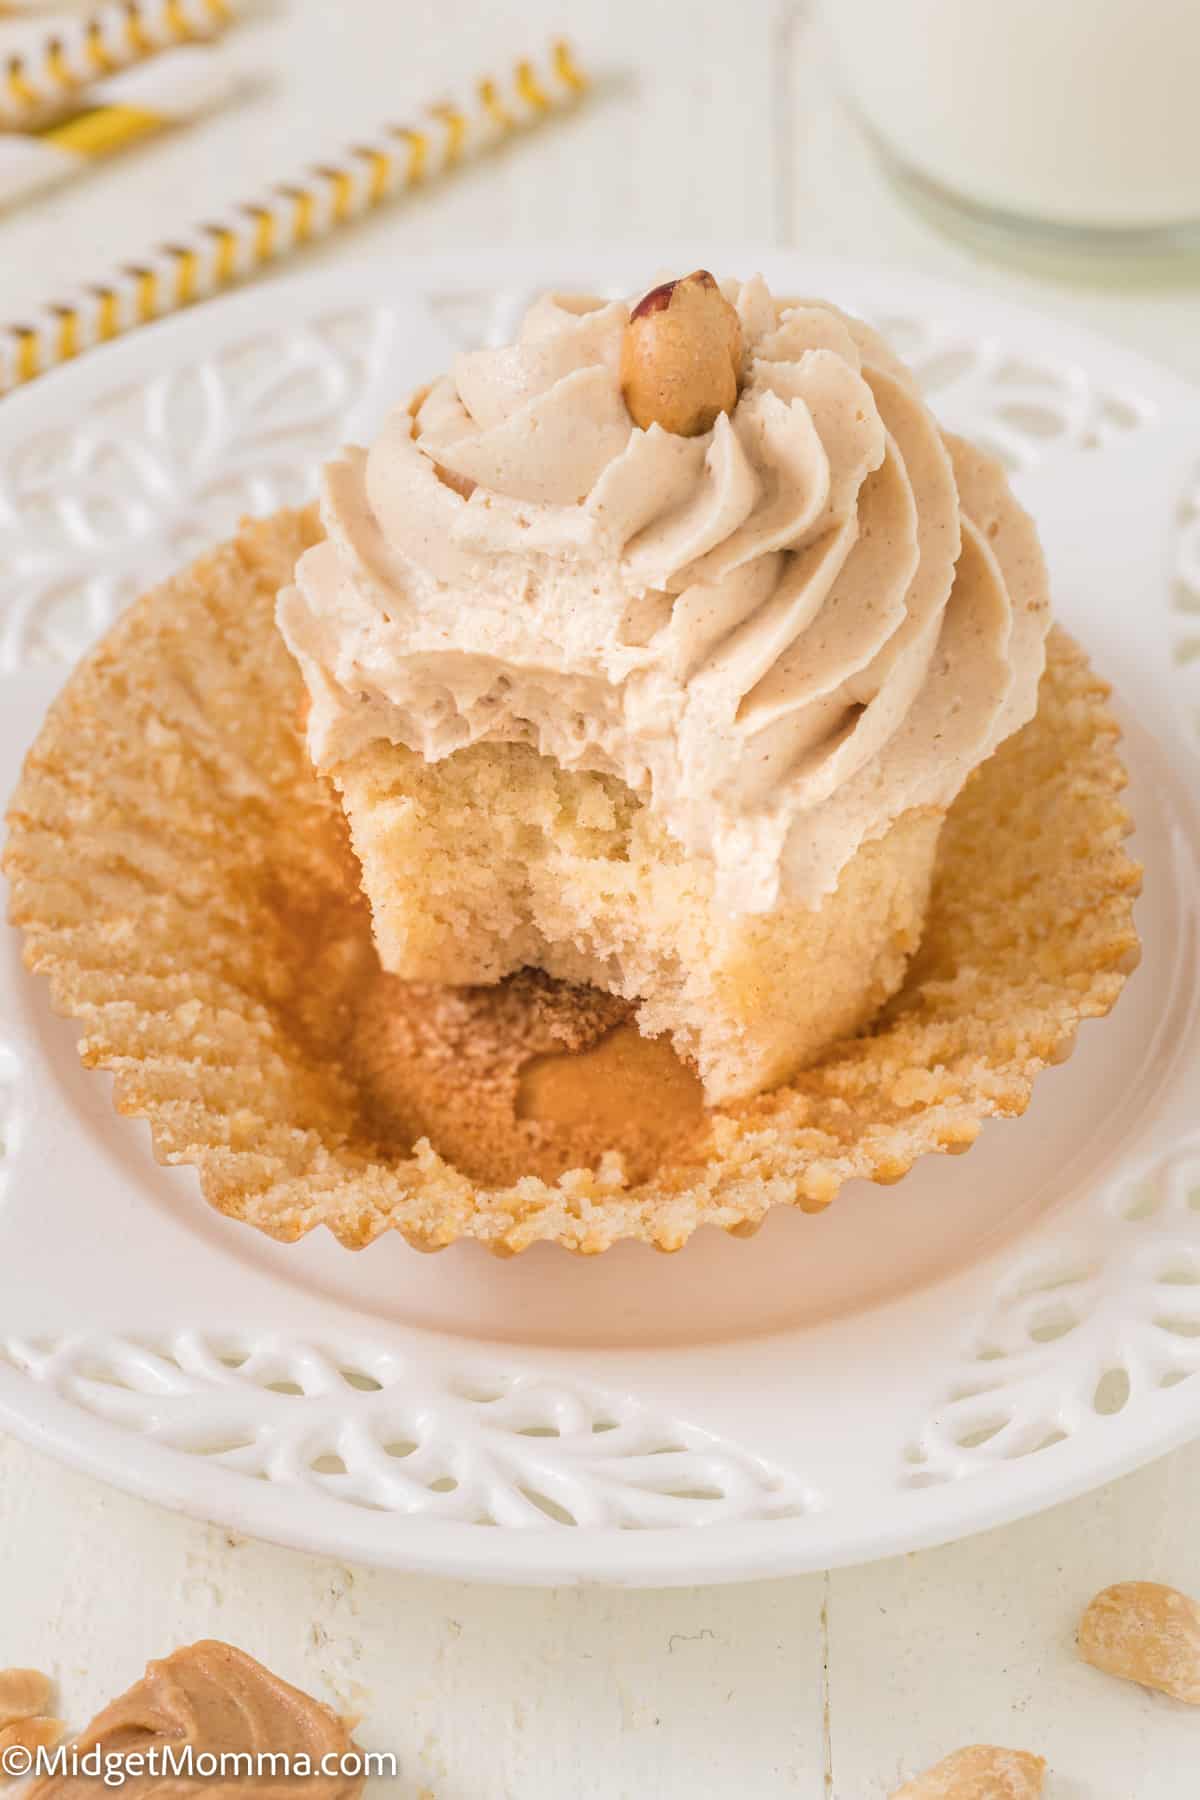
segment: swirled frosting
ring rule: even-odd
[[[616,775],[655,811],[689,854],[713,860],[718,898],[733,911],[767,912],[788,897],[817,905],[857,849],[913,806],[947,807],[973,768],[1034,712],[1049,615],[1045,571],[1035,532],[991,458],[940,431],[909,373],[874,332],[826,304],[776,299],[760,278],[722,284],[743,325],[744,381],[736,407],[701,438],[635,428],[623,402],[617,370],[627,306],[550,293],[530,308],[515,345],[460,354],[452,372],[390,417],[370,450],[348,449],[324,471],[321,506],[326,539],[302,558],[277,617],[310,689],[309,749],[317,766],[328,770],[373,739],[390,739],[434,761],[480,739],[525,741],[565,766]]]

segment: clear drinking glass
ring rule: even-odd
[[[1200,250],[1200,0],[825,0],[825,13],[852,103],[893,171],[923,197],[996,229],[1112,250]]]

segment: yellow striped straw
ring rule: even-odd
[[[148,64],[125,70],[88,88],[89,107],[37,132],[0,133],[0,209],[26,199],[123,150],[143,137],[194,118],[231,98],[239,82],[226,57],[218,50],[196,45],[169,50]]]
[[[33,52],[10,57],[0,68],[0,130],[31,129],[66,110],[78,109],[84,90],[97,81],[176,46],[211,38],[235,19],[236,0],[113,0],[108,4],[78,17],[55,21],[55,28]]]
[[[448,171],[569,107],[587,88],[587,79],[566,42],[556,42],[543,62],[519,61],[502,81],[484,77],[465,96],[441,100],[410,123],[388,124],[346,148],[341,155],[315,165],[159,246],[139,263],[121,268],[108,280],[40,310],[26,322],[0,329],[0,395],[97,343],[219,291],[435,175]]]

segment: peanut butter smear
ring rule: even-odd
[[[195,1756],[243,1753],[249,1773],[202,1776],[130,1773],[120,1790],[127,1800],[183,1800],[183,1796],[204,1795],[206,1800],[297,1800],[353,1800],[363,1789],[363,1776],[338,1773],[338,1761],[359,1754],[344,1723],[332,1710],[271,1673],[242,1650],[211,1639],[178,1650],[165,1659],[149,1663],[142,1679],[102,1711],[71,1746],[78,1760],[98,1749],[102,1767],[108,1757],[125,1759],[170,1747],[177,1758],[187,1746]],[[29,1800],[94,1800],[102,1790],[93,1776],[84,1774],[44,1777],[31,1788]],[[257,1771],[257,1759],[272,1754],[293,1766],[306,1757],[315,1774],[295,1775]],[[332,1773],[318,1772],[327,1757]]]
[[[629,1021],[629,1003],[591,988],[574,987],[527,968],[494,986],[438,988],[377,974],[359,1001],[349,1059],[378,1133],[408,1146],[425,1136],[465,1174],[481,1182],[514,1182],[531,1173],[552,1181],[568,1169],[594,1166],[607,1151],[620,1151],[630,1180],[646,1180],[666,1157],[701,1147],[705,1117],[700,1083],[663,1039],[644,1039]]]

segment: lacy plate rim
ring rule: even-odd
[[[569,1582],[587,1580],[643,1585],[746,1579],[862,1561],[985,1529],[1071,1498],[1186,1440],[1200,1428],[1200,1381],[1186,1383],[1178,1393],[1156,1390],[1085,1438],[992,1465],[986,1476],[875,1496],[796,1517],[752,1518],[634,1530],[584,1524],[569,1530],[484,1530],[456,1519],[377,1512],[283,1482],[259,1480],[154,1441],[144,1425],[131,1430],[96,1415],[19,1369],[21,1335],[6,1304],[0,1322],[0,1421],[23,1438],[82,1469],[164,1504],[299,1547],[414,1570],[500,1581]],[[534,254],[486,251],[417,257],[377,257],[275,280],[134,333],[12,395],[0,413],[0,455],[32,423],[140,377],[178,365],[193,347],[220,344],[248,324],[274,331],[345,303],[357,270],[364,279],[353,295],[401,310],[410,298],[432,290],[521,289],[554,278],[553,271],[646,268],[644,250],[562,249]],[[1200,460],[1200,435],[1187,417],[1195,399],[1188,385],[1141,354],[1032,310],[933,279],[824,258],[810,262],[789,251],[721,251],[693,246],[658,253],[654,259],[802,270],[805,281],[854,297],[872,290],[987,334],[1011,332],[1019,343],[1049,346],[1062,363],[1141,390],[1160,411],[1146,432],[1160,444],[1187,424],[1191,448]],[[615,1389],[637,1388],[637,1359],[629,1353],[531,1350],[475,1340],[463,1355],[586,1384],[600,1371]],[[1020,1260],[1011,1243],[922,1292],[914,1312],[928,1331],[933,1313],[964,1328],[972,1322],[969,1294],[994,1290],[998,1271]],[[336,1335],[351,1344],[365,1335],[437,1362],[454,1343],[422,1328],[368,1323],[329,1301],[308,1309],[309,1336]],[[1163,1120],[1148,1163],[1167,1180],[1178,1163],[1189,1180],[1200,1155],[1195,1124],[1177,1113]],[[1093,1195],[1063,1203],[1039,1233],[1047,1243],[1096,1202]],[[1191,754],[1182,733],[1165,720],[1162,731],[1185,759]],[[1125,1166],[1105,1178],[1106,1194],[1135,1179]],[[652,1358],[670,1372],[688,1353],[668,1352]],[[687,1419],[693,1397],[682,1379],[678,1415]],[[0,1192],[0,1233],[13,1206]],[[786,1355],[774,1372],[781,1385],[787,1378]]]

